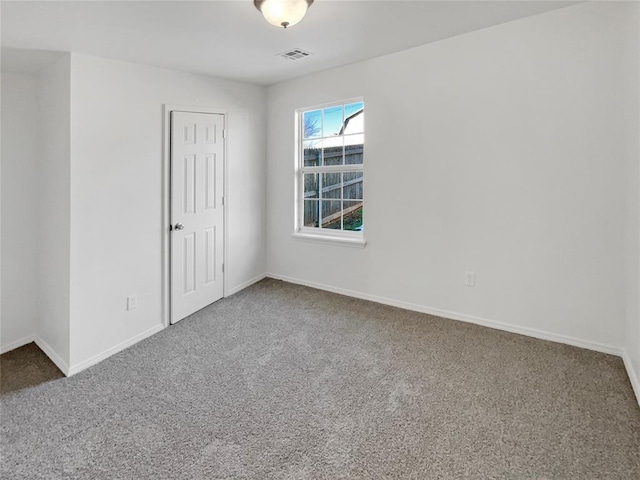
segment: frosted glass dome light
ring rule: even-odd
[[[294,25],[300,22],[305,15],[308,8],[312,4],[314,0],[254,0],[254,4],[258,10],[260,10],[267,22],[275,26],[286,28]]]

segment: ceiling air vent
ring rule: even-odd
[[[307,57],[308,56],[312,54],[309,52],[304,51],[300,49],[293,49],[293,50],[282,53],[277,56],[279,56],[283,58],[291,60],[295,60]]]

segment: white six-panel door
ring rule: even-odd
[[[224,214],[223,210],[224,146],[223,138],[224,116],[217,114],[178,112],[173,111],[171,117],[171,324],[178,321],[223,297]]]

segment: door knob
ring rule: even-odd
[[[175,228],[174,226],[175,230],[180,230],[184,229],[184,225],[181,223],[176,223]]]

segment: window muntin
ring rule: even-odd
[[[301,233],[309,233],[362,239],[363,234],[364,138],[364,103],[361,99],[347,102],[298,111],[299,130],[297,172],[297,231]]]

